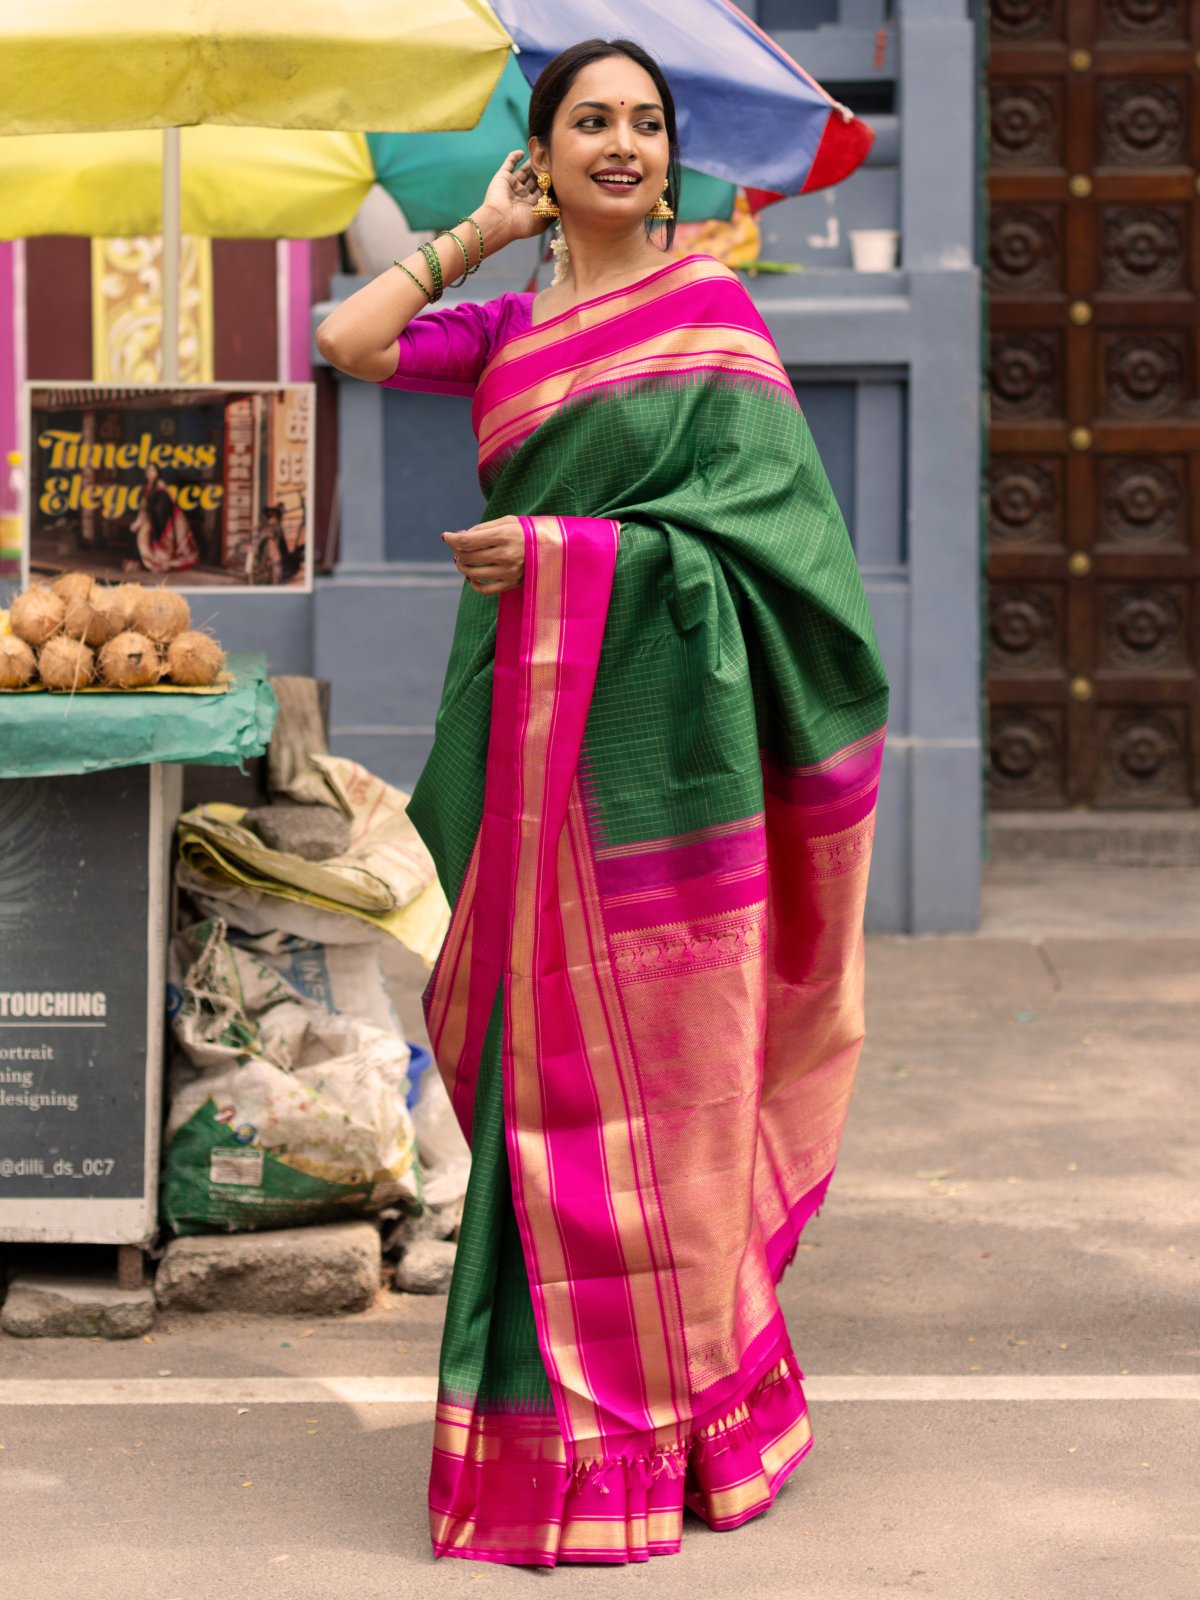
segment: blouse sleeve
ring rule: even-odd
[[[502,306],[502,298],[481,304],[463,302],[450,307],[418,313],[400,335],[398,362],[394,375],[382,381],[381,386],[411,391],[472,396],[481,372],[489,358],[495,329]]]

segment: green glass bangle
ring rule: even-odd
[[[469,274],[476,272],[483,263],[484,255],[484,236],[481,226],[471,217],[464,217],[459,220],[459,225],[467,223],[473,227],[478,237],[479,247],[479,257],[474,268],[469,268]]]
[[[464,268],[462,277],[458,280],[451,283],[450,287],[458,287],[465,282],[470,273],[469,255],[466,247],[456,233],[449,228],[440,230],[437,237],[447,236],[454,240],[463,256]]]
[[[433,300],[440,298],[443,290],[443,275],[440,260],[436,246],[432,242],[427,242],[420,247],[420,252],[429,266],[433,285]]]
[[[396,259],[393,264],[409,277],[412,282],[417,286],[425,297],[427,302],[431,302],[434,297],[429,290],[414,273],[409,270],[400,260]]]

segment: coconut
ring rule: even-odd
[[[92,680],[95,664],[94,651],[79,640],[60,635],[49,640],[39,652],[38,665],[42,680],[50,689],[74,690],[84,687]]]
[[[121,631],[125,628],[132,628],[134,612],[138,603],[146,591],[140,583],[124,583],[103,590],[106,600],[106,604],[110,604],[119,611],[123,620],[123,627],[113,632]]]
[[[36,587],[20,595],[13,601],[9,616],[11,631],[20,639],[37,649],[61,629],[64,613],[64,602],[49,589]]]
[[[217,641],[204,632],[188,631],[177,636],[169,645],[167,653],[167,671],[173,682],[185,686],[206,686],[215,682],[224,664],[224,653]]]
[[[133,629],[156,643],[165,644],[190,628],[190,611],[187,601],[179,594],[169,589],[160,587],[143,591],[133,611]]]
[[[89,602],[96,613],[102,618],[105,631],[101,639],[95,640],[89,638],[87,642],[100,645],[130,626],[127,608],[120,597],[118,589],[105,587],[98,584],[94,588]]]
[[[64,611],[63,630],[69,637],[81,639],[90,646],[97,647],[121,631],[124,625],[120,613],[104,603],[105,591],[96,586],[89,596],[71,596],[67,598]]]
[[[161,675],[159,656],[155,644],[143,634],[128,630],[120,633],[104,645],[100,653],[100,674],[104,682],[113,687],[125,689],[139,688],[156,683]]]
[[[53,591],[65,602],[72,598],[87,598],[90,594],[95,582],[89,574],[78,572],[67,572],[59,576],[52,584]]]
[[[36,676],[37,668],[36,658],[32,649],[25,641],[15,635],[0,635],[0,689],[15,689],[28,684]]]

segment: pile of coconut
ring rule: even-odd
[[[193,629],[187,599],[171,589],[128,583],[106,587],[84,573],[65,573],[48,586],[33,586],[14,600],[9,613],[10,633],[0,634],[0,689],[17,689],[40,684],[48,689],[74,691],[94,684],[111,689],[141,689],[165,680],[180,686],[210,686],[216,682],[224,666],[224,654],[214,637]]]

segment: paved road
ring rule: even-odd
[[[389,1600],[405,1595],[518,1594],[551,1582],[566,1595],[870,1600],[897,1594],[964,1600],[1193,1600],[1200,1591],[1200,1524],[1195,1442],[1200,1415],[1200,1334],[1196,1266],[1196,1079],[1200,1048],[1200,872],[1005,868],[991,874],[984,933],[970,938],[873,939],[869,962],[871,1032],[839,1177],[783,1288],[796,1347],[811,1378],[817,1446],[768,1516],[730,1536],[689,1524],[681,1556],[622,1571],[564,1568],[553,1576],[429,1559],[423,1511],[430,1405],[340,1398],[335,1388],[303,1391],[304,1399],[239,1402],[240,1382],[358,1376],[371,1394],[417,1394],[434,1369],[441,1301],[392,1299],[365,1316],[311,1324],[174,1318],[143,1344],[0,1340],[0,1590],[31,1600]],[[5,1383],[35,1379],[128,1381],[131,1404],[94,1405],[87,1390],[49,1391],[41,1405],[5,1405]],[[137,1383],[164,1374],[190,1398],[192,1379],[230,1380],[216,1400],[161,1405]]]

